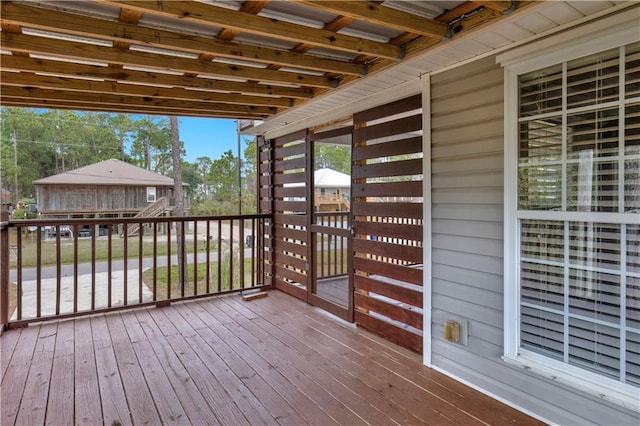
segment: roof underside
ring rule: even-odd
[[[227,1],[108,0],[66,1],[1,1],[0,80],[0,105],[20,106],[261,120],[267,121],[253,133],[265,133],[400,84],[418,78],[420,74],[442,68],[616,6],[617,1],[516,2],[508,1],[430,1],[408,0],[365,1],[267,0]]]
[[[1,1],[1,104],[7,106],[23,106],[252,119],[264,119],[310,101],[323,94],[338,91],[354,82],[413,58],[449,38],[456,37],[475,27],[500,19],[513,5],[508,1],[417,1],[413,0],[359,1],[138,1]]]

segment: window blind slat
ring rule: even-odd
[[[626,46],[625,63],[625,98],[629,99],[633,97],[640,96],[640,43],[634,43]]]

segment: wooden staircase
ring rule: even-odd
[[[156,217],[160,216],[168,209],[169,205],[169,201],[167,197],[159,197],[156,201],[149,205],[137,214],[136,214],[135,218],[150,217]],[[127,235],[129,236],[134,235],[138,233],[140,229],[140,224],[136,223],[137,224],[131,224],[127,229]]]

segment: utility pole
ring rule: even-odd
[[[18,171],[17,140],[15,126],[12,132],[12,136],[14,152],[14,191],[15,201],[14,206],[17,206],[19,199],[18,176]]]
[[[238,203],[238,214],[241,215],[242,213],[242,189],[241,166],[241,145],[240,124],[240,120],[236,120],[237,141],[238,161],[238,194],[239,198]]]

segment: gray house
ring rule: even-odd
[[[37,199],[37,208],[42,215],[52,217],[90,217],[96,214],[107,215],[114,217],[134,216],[155,203],[166,201],[167,208],[173,205],[173,179],[116,159],[111,159],[34,181]]]

